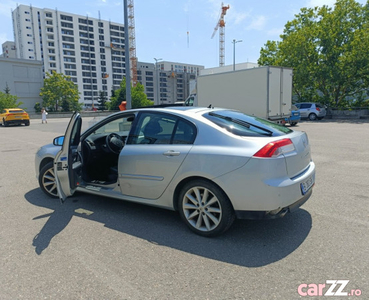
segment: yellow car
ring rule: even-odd
[[[30,121],[29,114],[22,109],[18,108],[13,108],[9,109],[3,109],[3,110],[0,114],[0,121],[3,126],[8,126],[12,124],[18,124],[16,125],[25,124],[23,125],[28,126],[30,125]]]

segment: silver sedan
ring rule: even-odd
[[[63,202],[76,191],[155,206],[178,211],[186,225],[197,234],[204,236],[215,236],[223,233],[231,226],[235,218],[250,219],[278,218],[297,209],[312,195],[312,188],[315,182],[315,165],[312,161],[309,142],[306,133],[292,130],[268,121],[233,110],[208,108],[183,107],[136,109],[115,113],[100,121],[81,134],[82,117],[77,113],[73,114],[64,136],[56,137],[52,144],[41,147],[37,153],[35,161],[36,173],[41,189],[48,195],[59,199]]]

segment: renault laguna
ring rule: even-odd
[[[56,137],[52,144],[41,147],[36,154],[35,164],[37,177],[41,189],[48,195],[59,199],[63,202],[77,191],[100,196],[114,198],[178,211],[185,224],[197,234],[210,237],[220,235],[230,228],[235,219],[259,219],[278,218],[296,210],[310,198],[315,181],[315,165],[311,158],[311,151],[307,134],[238,111],[218,108],[179,107],[145,108],[122,111],[108,116],[81,133],[82,118],[79,113],[74,113],[67,128],[64,136]]]

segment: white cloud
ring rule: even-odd
[[[7,0],[2,0],[0,3],[0,16],[5,16],[10,18],[11,16],[11,10],[16,8],[17,5],[15,1]]]
[[[306,6],[310,7],[314,7],[318,6],[320,7],[324,5],[327,5],[331,7],[335,4],[336,1],[334,0],[308,0]]]
[[[8,37],[7,36],[5,33],[0,33],[0,46],[5,42],[13,39],[13,38],[11,39]],[[2,53],[1,48],[0,49],[0,53]]]
[[[267,34],[268,36],[272,36],[278,38],[279,38],[279,37],[283,32],[284,28],[273,28],[269,30],[268,29]]]
[[[246,28],[246,30],[263,30],[266,24],[266,17],[262,15],[258,15],[260,16],[253,16],[251,20],[251,22]]]
[[[234,23],[234,24],[238,25],[244,21],[248,16],[249,18],[249,14],[245,13],[235,13],[234,15],[233,13],[232,19]]]

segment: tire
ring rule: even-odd
[[[317,115],[313,113],[311,113],[311,115],[310,113],[308,117],[310,121],[315,121],[317,119]]]
[[[297,122],[291,122],[290,125],[292,126],[296,126]]]
[[[41,169],[39,176],[39,184],[42,191],[48,196],[54,198],[58,198],[57,190],[54,172],[54,165],[52,161],[48,163]]]
[[[29,126],[30,125],[30,121],[26,121],[28,122],[25,122],[25,126]]]
[[[2,121],[2,125],[5,127],[8,127],[10,125],[3,119]]]
[[[232,206],[228,198],[220,188],[214,184],[205,180],[196,180],[188,183],[183,187],[179,195],[178,202],[179,211],[182,219],[189,228],[194,232],[199,235],[207,237],[213,237],[222,234],[231,227],[235,219],[235,214]]]

